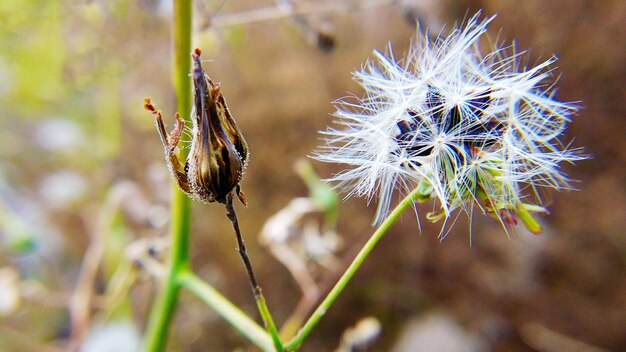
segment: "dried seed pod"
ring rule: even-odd
[[[227,106],[219,86],[213,82],[203,70],[200,59],[201,50],[196,48],[192,54],[193,64],[192,73],[194,100],[191,116],[193,125],[190,151],[183,165],[179,157],[177,146],[184,129],[184,120],[176,113],[176,124],[171,133],[167,132],[160,112],[152,104],[149,98],[145,99],[144,107],[154,115],[158,132],[161,138],[169,170],[183,191],[194,199],[205,203],[218,202],[224,204],[227,216],[231,223],[235,232],[239,253],[245,266],[257,303],[265,305],[264,300],[250,263],[239,225],[233,202],[233,192],[245,206],[247,204],[245,196],[240,189],[240,182],[249,157],[248,147]]]
[[[176,113],[175,117],[177,122],[175,128],[168,135],[161,114],[151,103],[148,97],[145,101],[145,108],[153,113],[156,121],[157,129],[161,137],[169,169],[183,191],[196,200],[207,203],[214,202],[226,203],[228,195],[234,190],[242,203],[246,204],[245,196],[240,190],[239,184],[248,160],[248,147],[227,106],[219,86],[213,82],[203,70],[200,59],[201,49],[195,49],[192,55],[194,63],[192,71],[194,102],[192,113],[192,140],[190,152],[184,164],[180,161],[176,148],[183,130],[184,122]]]

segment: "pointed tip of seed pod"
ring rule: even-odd
[[[151,102],[151,98],[150,97],[146,97],[145,99],[144,97],[144,109],[145,109],[151,112],[155,112],[157,110]]]
[[[193,73],[198,77],[202,77],[204,74],[202,68],[200,57],[201,53],[202,53],[201,49],[197,48],[196,48],[192,54],[192,58],[194,62],[193,69]]]
[[[248,206],[248,202],[245,193],[241,192],[240,191],[237,195],[241,203],[246,207]]]
[[[238,183],[235,187],[235,193],[238,198],[245,207],[249,206],[248,205],[248,203],[247,198],[245,194],[241,189],[241,187]]]

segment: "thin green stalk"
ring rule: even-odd
[[[267,305],[264,297],[260,288],[259,287],[257,293],[255,296],[258,309],[262,318],[264,322],[264,326],[270,335],[276,351],[283,351],[284,349],[278,330],[274,322],[269,309]]]
[[[201,279],[191,271],[187,271],[180,274],[178,283],[201,299],[240,332],[256,345],[266,351],[275,351],[274,344],[269,334],[253,320],[217,291]]]
[[[178,282],[178,277],[181,270],[185,270],[189,265],[188,253],[189,249],[188,240],[189,235],[190,213],[190,203],[187,197],[177,190],[173,197],[172,210],[172,222],[171,226],[172,240],[172,246],[170,254],[170,266],[169,271],[160,293],[152,309],[149,320],[144,342],[144,350],[150,352],[164,351],[166,346],[168,333],[168,328],[173,316],[176,306],[180,286]]]
[[[167,343],[168,328],[174,313],[180,287],[178,277],[180,273],[187,270],[189,266],[189,237],[191,217],[191,200],[178,189],[177,185],[172,185],[173,198],[170,230],[172,238],[170,257],[170,268],[162,289],[158,296],[149,318],[148,326],[144,341],[144,350],[150,352],[163,351]],[[191,67],[189,54],[191,50],[192,16],[192,0],[174,0],[173,39],[174,48],[173,73],[173,82],[177,99],[177,109],[181,116],[189,116],[191,108],[191,84],[188,77]]]
[[[396,221],[403,212],[412,205],[420,192],[418,187],[400,202],[369,239],[357,255],[345,272],[311,316],[298,333],[286,346],[286,350],[293,351],[300,347],[303,342],[312,331],[352,278],[378,242]]]

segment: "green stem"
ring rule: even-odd
[[[178,277],[181,271],[186,269],[189,265],[188,244],[190,216],[190,203],[187,197],[179,191],[177,189],[174,194],[172,206],[172,222],[171,227],[172,235],[172,247],[170,253],[170,268],[160,293],[151,311],[144,343],[144,350],[150,352],[163,351],[166,347],[169,323],[171,322],[173,314],[175,310],[180,286],[178,282]]]
[[[191,215],[191,200],[179,190],[177,185],[173,185],[172,209],[170,230],[172,238],[172,244],[170,254],[170,268],[161,291],[150,314],[147,331],[144,340],[144,350],[151,352],[164,350],[166,346],[168,329],[175,309],[180,287],[178,276],[189,268],[189,238]],[[173,82],[176,94],[178,111],[181,116],[189,116],[191,109],[191,84],[188,77],[191,67],[190,61],[192,25],[192,0],[174,0],[174,17],[173,42],[174,46],[173,75]]]
[[[286,349],[289,351],[293,351],[299,348],[304,341],[312,331],[349,282],[354,276],[359,268],[378,242],[406,209],[412,205],[420,192],[421,191],[417,188],[405,197],[376,230],[360,251],[347,269],[338,281],[301,329],[295,337],[287,344]]]
[[[266,351],[275,351],[272,339],[268,333],[260,326],[218,292],[192,272],[188,271],[180,274],[179,279],[180,285],[184,287],[201,299],[240,332],[256,345]]]
[[[255,294],[256,301],[259,312],[263,319],[265,328],[270,335],[276,351],[283,351],[284,349],[282,342],[280,338],[278,330],[274,322],[269,309],[267,305],[264,297],[260,288],[259,287]]]

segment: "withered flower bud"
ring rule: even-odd
[[[192,55],[194,63],[192,71],[194,100],[194,104],[192,112],[192,140],[190,152],[183,166],[179,158],[176,148],[184,127],[184,121],[176,114],[176,126],[169,135],[166,131],[161,114],[151,103],[148,97],[145,101],[145,108],[153,113],[156,121],[157,129],[161,137],[169,169],[183,191],[196,200],[208,203],[216,201],[225,204],[228,195],[234,190],[242,203],[246,204],[245,196],[240,190],[239,184],[248,160],[248,147],[226,104],[219,85],[214,83],[204,71],[200,61],[201,49],[195,49]]]

